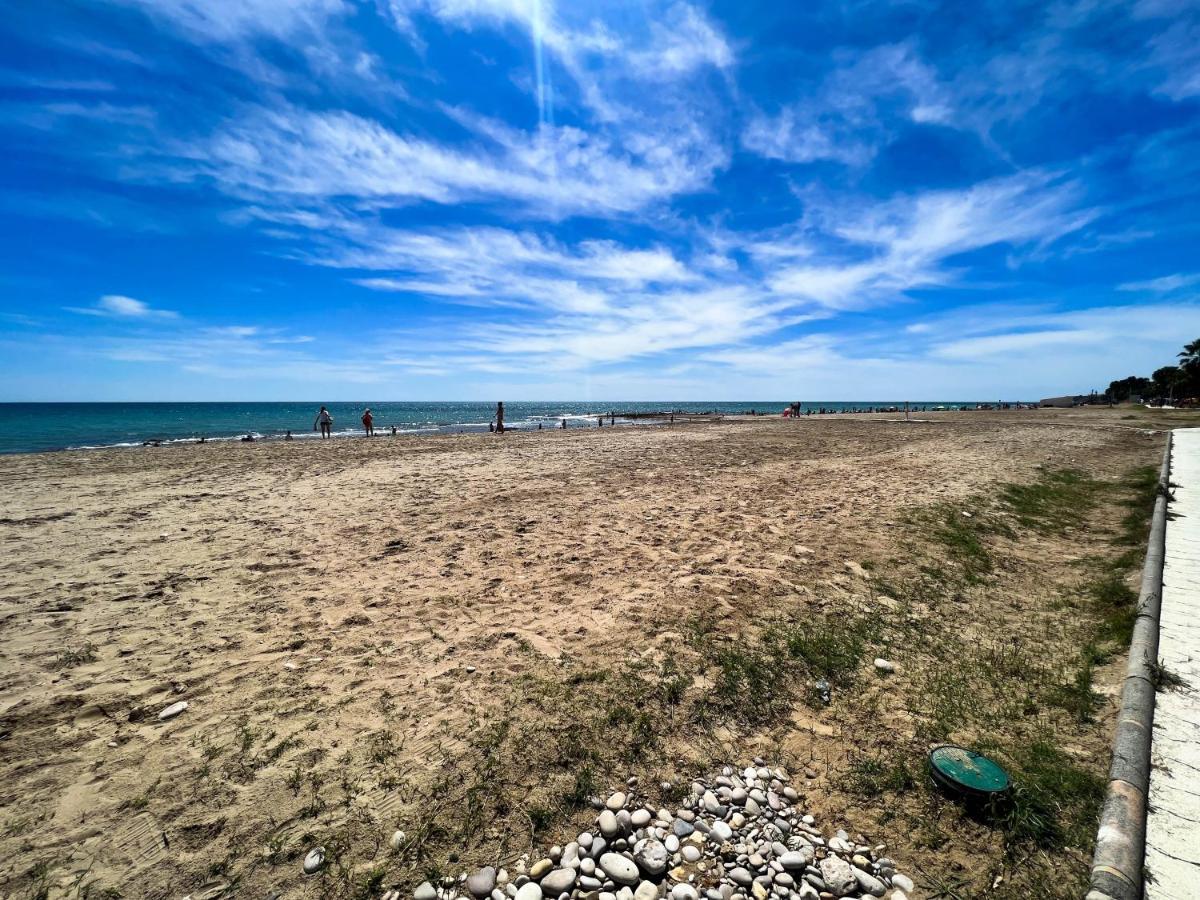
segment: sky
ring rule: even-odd
[[[51,0],[7,6],[0,37],[0,400],[879,399],[1026,399],[1105,388],[1110,380],[1167,366],[1184,343],[1200,336],[1200,4],[1192,0],[776,2],[772,0]]]

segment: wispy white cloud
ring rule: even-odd
[[[172,320],[180,318],[176,311],[154,308],[143,301],[122,295],[103,295],[92,307],[66,307],[69,311],[85,315],[108,318],[147,320]]]
[[[1163,293],[1179,290],[1193,285],[1200,284],[1200,273],[1189,274],[1178,273],[1143,281],[1129,282],[1118,285],[1118,290],[1130,292],[1140,292]]]
[[[626,134],[623,143],[572,127],[544,127],[534,134],[474,119],[485,130],[477,143],[456,147],[398,133],[375,121],[345,112],[316,112],[290,107],[271,109],[253,108],[221,127],[212,137],[198,144],[176,144],[176,160],[161,166],[149,163],[141,170],[145,178],[210,178],[223,192],[259,206],[287,210],[295,205],[322,199],[353,198],[370,205],[395,205],[418,201],[452,204],[469,200],[516,201],[550,219],[582,213],[609,214],[633,211],[652,203],[704,188],[727,156],[696,129],[684,129],[668,134]]]
[[[168,23],[193,37],[207,41],[222,42],[266,36],[283,39],[301,31],[314,32],[329,18],[349,12],[351,6],[344,0],[117,0],[126,4],[140,8],[153,17]]]
[[[850,249],[861,248],[856,255],[831,264],[829,255],[814,258],[812,247],[805,243],[800,263],[777,266],[769,279],[776,293],[802,296],[832,308],[858,307],[881,295],[891,295],[914,288],[945,284],[955,279],[955,271],[945,263],[957,255],[999,244],[1050,243],[1092,222],[1100,211],[1081,206],[1081,185],[1035,171],[981,183],[966,190],[927,192],[857,209],[851,204],[840,203],[814,209],[812,214],[826,233],[846,241]],[[777,253],[779,241],[767,243]]]
[[[868,164],[881,146],[889,140],[896,116],[892,107],[900,105],[903,118],[919,123],[950,123],[953,115],[947,89],[940,84],[936,71],[922,60],[911,43],[884,45],[857,56],[842,53],[845,62],[825,75],[820,85],[802,100],[786,104],[774,115],[760,113],[751,117],[742,135],[743,147],[766,157],[800,164],[825,159],[857,166]]]

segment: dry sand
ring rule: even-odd
[[[857,602],[869,593],[860,564],[896,554],[905,511],[971,496],[1005,480],[1027,480],[1041,464],[1078,466],[1106,478],[1157,461],[1163,437],[1114,412],[1041,411],[923,415],[933,422],[903,425],[890,415],[517,434],[198,446],[16,456],[0,459],[4,504],[0,530],[0,896],[128,896],[322,896],[336,887],[299,876],[299,857],[351,814],[367,825],[346,852],[388,867],[386,838],[413,818],[416,792],[452,764],[465,739],[519,700],[530,681],[659,658],[679,643],[682,624],[704,613],[732,632],[783,603]],[[830,765],[853,742],[836,710],[799,710],[771,735],[771,748]],[[679,770],[701,740],[681,727],[667,759],[643,766],[640,775]],[[818,771],[811,803],[866,817]],[[715,734],[750,751],[764,742],[730,724]],[[186,713],[160,724],[158,712],[179,699],[190,703]],[[868,825],[905,853],[907,838],[871,821]],[[366,752],[384,730],[391,736],[387,754]],[[508,839],[505,853],[529,848],[529,833]]]

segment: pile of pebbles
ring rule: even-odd
[[[826,840],[813,819],[798,808],[799,797],[787,772],[759,761],[741,771],[727,766],[714,779],[693,782],[688,799],[675,811],[642,803],[636,799],[637,779],[629,780],[628,789],[592,803],[600,810],[595,827],[530,864],[528,855],[519,858],[511,871],[488,866],[440,884],[421,883],[412,900],[753,900],[804,900],[887,897],[891,900],[907,900],[914,884],[883,854],[886,845],[871,846],[853,841],[844,830]],[[388,891],[382,900],[403,900],[399,891]]]

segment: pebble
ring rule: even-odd
[[[874,661],[875,668],[881,672],[886,673],[891,673],[895,671],[895,665],[888,660],[881,658],[876,658]]]
[[[675,835],[680,838],[685,838],[695,831],[693,824],[678,817],[672,825],[672,829]]]
[[[746,869],[742,867],[735,867],[727,872],[727,877],[743,887],[748,886],[752,883],[753,878],[750,872]]]
[[[514,883],[491,866],[443,880],[439,889],[426,882],[413,893],[413,900],[824,900],[886,897],[907,900],[913,882],[897,872],[894,861],[884,856],[886,844],[867,844],[860,835],[855,843],[844,829],[828,839],[802,807],[800,794],[789,785],[790,774],[756,759],[753,767],[728,767],[692,783],[690,792],[677,809],[656,809],[632,798],[638,781],[631,777],[624,789],[589,801],[598,814],[596,831],[584,831],[530,864],[528,854],[513,863]],[[403,846],[403,832],[394,832],[392,847]],[[797,778],[808,777],[808,770],[797,770]]]
[[[634,847],[634,859],[638,867],[648,876],[654,877],[659,876],[666,872],[670,861],[670,855],[663,843],[655,839],[643,839]]]
[[[835,856],[828,856],[821,860],[819,867],[821,874],[821,879],[829,891],[838,897],[845,896],[857,887],[858,882],[849,863]]]
[[[613,838],[619,833],[620,829],[615,814],[610,810],[605,810],[598,818],[597,823],[602,835],[606,838]]]
[[[552,897],[556,897],[574,887],[576,880],[576,871],[569,867],[554,869],[542,878],[541,887],[544,893]]]
[[[813,860],[814,855],[812,849],[802,845],[801,849],[794,850],[786,852],[779,856],[779,861],[785,869],[793,871],[803,871]]]
[[[325,861],[325,851],[323,847],[316,847],[307,854],[303,862],[303,871],[305,875],[312,875],[319,871],[324,865]]]
[[[619,854],[610,852],[602,855],[599,861],[599,865],[602,871],[618,884],[627,886],[635,884],[639,879],[637,866],[631,859]]]
[[[857,882],[859,888],[870,895],[878,897],[883,896],[886,890],[886,886],[879,880],[870,874],[857,867],[853,867],[852,872]]]
[[[399,850],[406,838],[405,832],[401,830],[395,830],[389,840],[389,844],[392,850]]]
[[[496,869],[491,866],[485,866],[466,879],[466,886],[468,891],[479,900],[490,895],[496,884]]]

